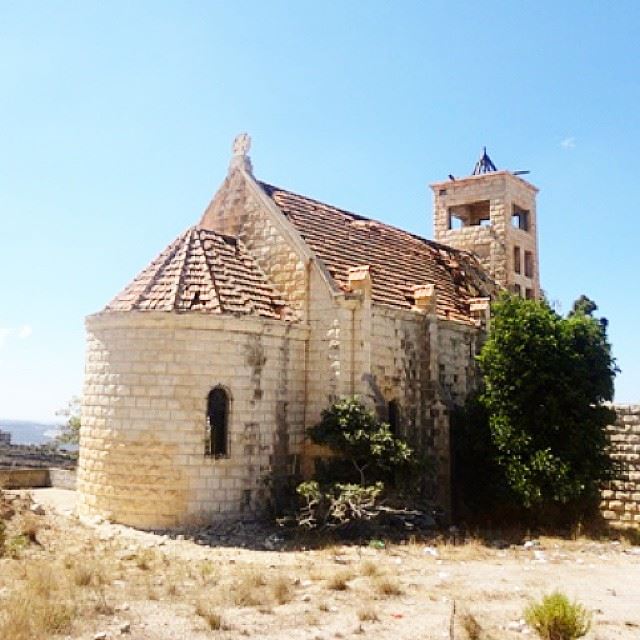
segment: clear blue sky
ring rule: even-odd
[[[636,2],[224,2],[62,2],[0,2],[0,404],[1,417],[47,419],[82,387],[84,339],[83,316],[98,310],[183,229],[194,223],[225,175],[233,136],[246,129],[252,136],[254,171],[259,178],[432,237],[429,182],[469,173],[484,144],[499,168],[531,169],[530,179],[541,189],[538,202],[542,285],[565,312],[582,292],[594,298],[610,322],[610,335],[622,374],[617,379],[617,400],[640,401],[640,222],[638,185],[640,168],[640,3]]]

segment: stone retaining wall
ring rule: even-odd
[[[602,492],[602,500],[601,509],[603,517],[613,526],[640,526],[640,405],[630,405],[626,406],[614,406],[617,417],[615,424],[608,427],[611,445],[611,456],[619,465],[619,470],[616,479],[610,482]]]
[[[75,470],[68,469],[46,468],[11,468],[9,469],[0,469],[0,487],[10,489],[23,489],[53,487],[67,489],[75,489],[75,481],[76,475]]]

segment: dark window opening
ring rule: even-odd
[[[229,407],[229,397],[226,391],[221,387],[216,387],[209,392],[207,408],[207,428],[208,426],[206,453],[215,457],[223,457],[228,455],[228,429]]]
[[[530,221],[530,212],[519,207],[513,204],[512,215],[512,226],[525,231],[529,231]]]
[[[534,293],[532,289],[526,287],[525,294],[526,299],[530,300],[534,299]]]
[[[521,297],[522,296],[522,292],[521,287],[519,284],[515,284],[514,286],[513,284],[513,289],[514,293]]]
[[[390,427],[391,433],[395,436],[399,436],[400,418],[400,412],[399,405],[397,400],[391,400],[388,404],[388,422]]]
[[[521,272],[521,254],[520,247],[516,246],[515,245],[513,253],[514,265],[514,269],[515,273],[520,274]]]
[[[525,276],[529,277],[529,278],[533,277],[533,256],[532,252],[525,251],[524,258],[524,266]]]

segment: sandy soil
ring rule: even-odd
[[[465,638],[464,615],[472,613],[483,629],[479,638],[499,640],[536,636],[522,621],[523,611],[530,601],[558,588],[593,612],[594,625],[587,638],[603,640],[640,638],[640,548],[617,542],[547,538],[499,549],[474,541],[456,545],[446,543],[389,545],[382,549],[365,546],[333,546],[322,550],[260,551],[231,546],[211,547],[99,521],[81,522],[73,516],[73,492],[39,490],[33,496],[45,509],[35,543],[15,557],[0,560],[0,604],[28,573],[27,562],[46,561],[76,577],[83,566],[92,566],[101,586],[74,587],[74,597],[83,600],[79,613],[64,638],[128,637],[134,640],[154,640],[214,638],[321,639],[363,637],[398,640],[408,639]]]

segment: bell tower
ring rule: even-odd
[[[458,179],[450,175],[448,181],[431,184],[434,195],[434,237],[437,242],[474,253],[496,282],[523,297],[537,299],[540,295],[536,208],[537,188],[522,178],[518,172],[498,170],[484,149],[470,176]]]

